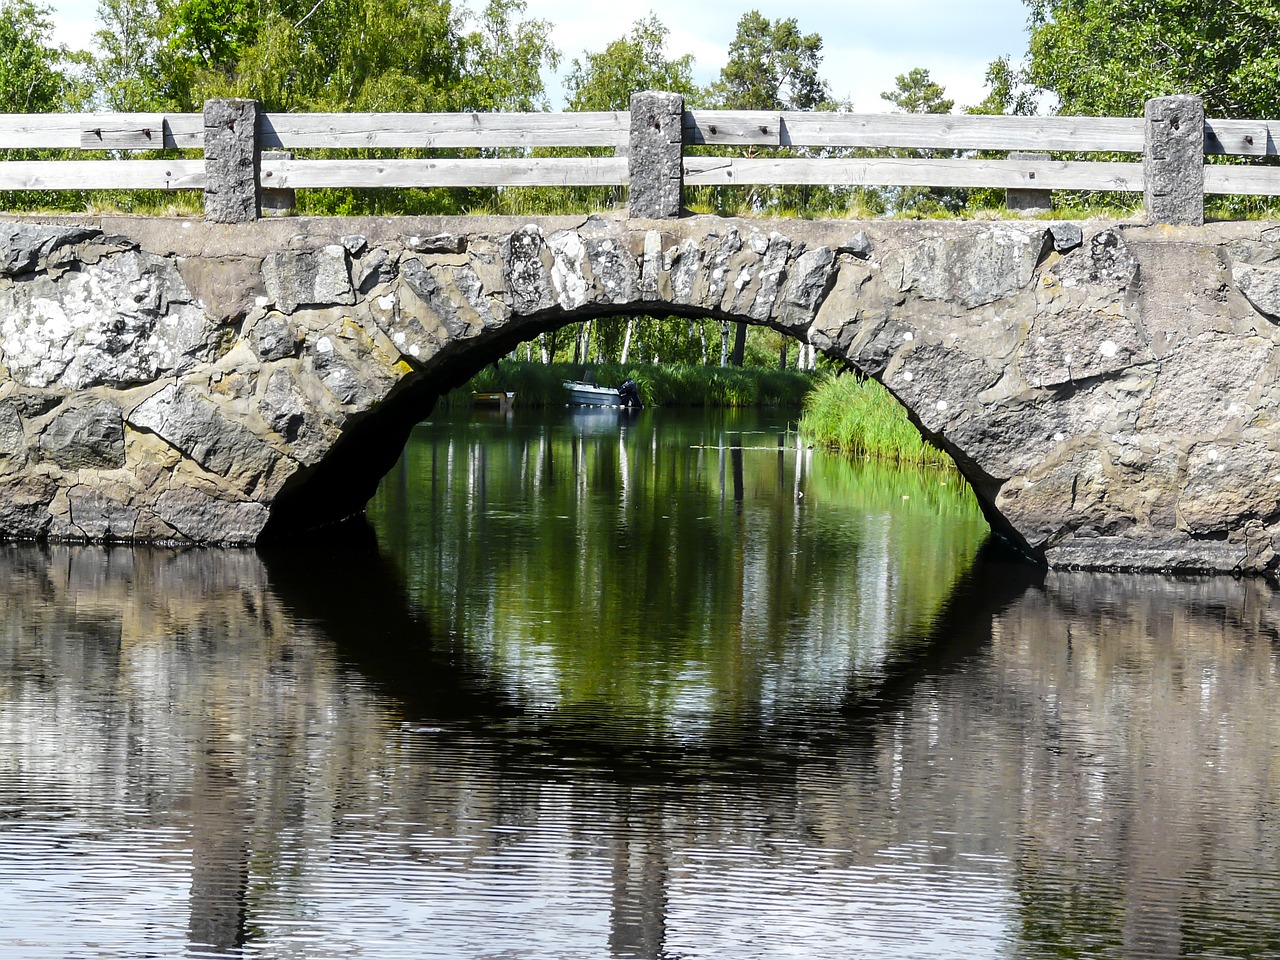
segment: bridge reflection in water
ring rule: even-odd
[[[932,479],[861,470],[802,451],[767,425],[693,423],[667,447],[636,419],[610,431],[541,424],[534,432],[456,423],[414,443],[378,500],[377,533],[290,553],[8,546],[0,554],[0,946],[23,955],[136,954],[599,957],[944,956],[1256,956],[1280,949],[1280,784],[1276,777],[1279,624],[1271,590],[1262,582],[1033,572],[978,550],[980,530]]]

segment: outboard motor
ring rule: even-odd
[[[632,379],[628,377],[618,388],[618,394],[624,406],[637,408],[642,407],[642,403],[637,383]]]

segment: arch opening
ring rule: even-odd
[[[569,379],[597,379],[601,369],[646,380],[645,368],[662,364],[664,355],[707,369],[709,379],[716,372],[749,369],[817,376],[820,368],[884,385],[842,356],[819,350],[806,339],[804,330],[719,311],[651,305],[647,308],[617,307],[551,311],[525,318],[493,336],[462,342],[400,382],[372,414],[349,429],[315,470],[280,492],[263,536],[267,540],[279,540],[344,521],[362,513],[384,477],[393,469],[415,425],[429,417],[452,392],[465,392],[470,383],[501,365],[526,356],[528,364],[558,368]],[[884,388],[884,400],[903,411],[922,441],[951,456],[925,433],[919,421],[892,391]],[[732,342],[739,330],[746,331],[745,367],[708,361],[732,358]],[[642,323],[667,335],[649,338],[633,327]],[[603,325],[614,325],[610,336],[592,340]],[[669,398],[673,405],[702,405],[687,398]],[[678,348],[681,332],[688,341]]]

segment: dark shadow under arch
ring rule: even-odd
[[[440,354],[395,385],[382,404],[351,422],[320,464],[299,471],[283,488],[271,506],[271,517],[260,539],[268,543],[294,539],[301,535],[323,531],[361,515],[382,481],[398,460],[414,426],[431,415],[441,397],[469,382],[476,374],[542,334],[589,322],[653,316],[661,320],[709,320],[771,329],[802,344],[808,344],[803,332],[776,322],[766,322],[744,315],[655,302],[607,307],[591,305],[575,310],[551,310],[512,320],[493,334],[450,343]],[[924,440],[955,456],[924,429],[917,416],[904,405],[907,415]],[[860,376],[877,378],[835,352],[819,351]],[[1006,525],[979,494],[979,501],[993,529],[1002,534]]]

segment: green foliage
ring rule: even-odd
[[[542,68],[555,69],[560,63],[560,52],[550,40],[554,25],[547,21],[519,19],[526,7],[524,0],[489,0],[480,16],[480,28],[464,38],[460,91],[462,101],[457,109],[477,111],[509,111],[526,112],[550,109],[541,76]]]
[[[823,41],[818,33],[802,34],[795,18],[771,20],[755,9],[740,17],[728,53],[728,59],[717,80],[707,89],[707,104],[718,109],[745,110],[794,111],[834,108],[827,82],[819,75]],[[794,213],[803,216],[838,216],[848,205],[849,190],[824,186],[755,186],[751,187],[708,187],[695,191],[692,200],[697,208],[728,216],[780,216]],[[815,151],[797,147],[789,153],[802,156],[834,156],[839,151]],[[750,157],[782,156],[781,151],[752,148],[743,152]],[[710,152],[723,153],[718,147]]]
[[[1028,85],[1024,69],[1014,66],[1008,56],[1003,56],[989,64],[985,77],[987,96],[978,104],[967,108],[965,112],[972,115],[1009,115],[1030,116],[1036,113],[1035,93]]]
[[[905,113],[941,114],[950,113],[955,105],[954,99],[945,98],[945,88],[931,78],[928,70],[918,67],[895,77],[895,89],[881,93],[881,98],[893,104]]]
[[[51,43],[50,10],[25,0],[6,0],[0,3],[0,107],[0,113],[38,113],[80,110],[84,105],[86,90],[83,75],[87,55],[75,54]],[[0,208],[14,210],[49,209],[54,210],[77,209],[84,205],[85,194],[80,192],[0,191]],[[3,158],[9,160],[45,160],[63,157],[67,151],[6,150]]]
[[[956,101],[946,97],[944,87],[932,79],[927,69],[917,67],[896,77],[894,90],[881,93],[882,98],[904,112],[922,114],[946,114],[953,110]],[[963,209],[967,199],[967,191],[944,188],[901,187],[885,189],[886,206],[895,212],[926,216],[942,212],[951,214]],[[888,151],[892,156],[923,159],[954,156],[956,152],[924,149]]]
[[[565,363],[544,364],[513,361],[505,361],[480,371],[467,385],[452,392],[445,400],[446,405],[469,405],[473,392],[516,391],[516,406],[527,407],[563,406],[568,400],[563,381],[588,379],[601,385],[616,386],[629,377],[638,383],[642,399],[647,406],[669,406],[725,408],[742,407],[799,407],[815,382],[814,374],[763,368],[718,367],[669,364],[649,365],[606,363],[579,364]]]
[[[64,73],[67,51],[49,46],[50,25],[48,8],[36,6],[27,0],[6,0],[0,7],[0,47],[4,52],[0,59],[0,112],[13,113],[51,112],[61,108],[68,81]]]
[[[1280,7],[1272,0],[1234,0],[1228,4],[1212,0],[1027,0],[1031,21],[1029,81],[1056,96],[1061,114],[1091,116],[1141,116],[1146,99],[1169,94],[1196,94],[1204,98],[1207,114],[1220,117],[1269,117],[1280,104],[1280,50],[1275,41],[1280,32]]]
[[[647,90],[658,90],[683,94],[688,105],[697,99],[698,89],[692,78],[693,55],[688,54],[672,59],[666,55],[667,29],[652,12],[649,17],[635,22],[630,33],[608,44],[602,52],[585,54],[582,59],[575,58],[571,69],[564,82],[568,109],[574,111],[603,111],[628,110],[632,93]]]
[[[849,375],[824,377],[806,398],[799,428],[802,435],[821,446],[852,456],[871,457],[909,464],[928,464],[955,467],[947,454],[925,441],[908,417],[905,408],[878,382]]]
[[[163,107],[162,78],[160,63],[160,35],[159,12],[154,0],[99,0],[98,20],[101,25],[94,38],[100,54],[94,60],[92,71],[100,106],[113,111],[143,111]]]
[[[738,22],[735,36],[730,45],[728,60],[718,80],[710,89],[710,98],[715,105],[724,109],[749,110],[810,110],[830,101],[828,85],[818,75],[823,40],[818,33],[802,34],[795,18],[770,21],[756,9],[743,15]]]
[[[1060,114],[1087,116],[1142,116],[1146,99],[1173,94],[1194,94],[1203,98],[1207,116],[1223,118],[1267,118],[1280,111],[1280,50],[1275,41],[1280,32],[1280,7],[1272,0],[1234,0],[1228,4],[1209,0],[1026,0],[1030,13],[1030,55],[1025,81],[1055,96]],[[1211,212],[1229,217],[1275,215],[1276,201],[1270,197],[1215,198],[1210,204]],[[1114,197],[1102,196],[1101,203],[1116,203]],[[1243,162],[1234,156],[1220,162]],[[1274,163],[1272,157],[1257,162]]]

